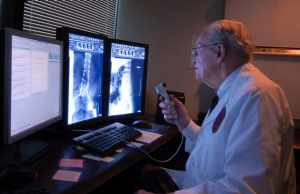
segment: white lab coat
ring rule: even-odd
[[[186,164],[186,171],[178,171],[167,169],[166,170],[176,183],[182,189],[174,193],[210,193],[208,194],[237,193],[278,194],[287,194],[296,193],[295,172],[294,164],[293,145],[294,126],[287,99],[284,93],[280,87],[269,79],[249,62],[239,68],[228,77],[222,84],[218,90],[219,102],[211,114],[206,116],[201,128],[191,121],[187,127],[183,129],[183,133],[186,138],[186,143],[185,148],[190,154],[189,158]],[[224,107],[226,107],[226,115],[219,128],[214,134],[212,131],[212,126],[217,116]]]

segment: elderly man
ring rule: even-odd
[[[261,193],[283,194],[296,193],[293,145],[294,126],[287,99],[285,94],[281,88],[267,77],[251,63],[254,47],[251,37],[243,24],[233,20],[220,20],[212,23],[202,33],[196,43],[196,47],[192,49],[193,59],[196,69],[196,79],[203,82],[216,91],[212,101],[211,106],[201,127],[197,126],[190,118],[187,111],[181,102],[174,97],[170,96],[178,115],[178,121],[186,138],[185,150],[190,153],[186,166],[186,171],[180,171],[168,169],[161,170],[167,172],[168,177],[158,181],[154,184],[154,188],[146,187],[136,193],[163,192],[188,193]],[[166,121],[173,123],[176,116],[170,105],[162,101],[160,105]],[[157,189],[155,184],[164,185],[164,189]],[[174,189],[172,181],[176,184]]]

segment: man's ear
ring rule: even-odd
[[[225,45],[220,43],[221,44],[218,44],[216,49],[217,57],[217,61],[218,63],[222,62],[226,55],[226,49]]]

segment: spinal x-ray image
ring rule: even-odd
[[[79,51],[69,51],[70,62],[69,75],[70,76],[69,83],[69,114],[68,122],[69,124],[89,119],[94,118],[102,114],[101,110],[102,106],[101,101],[102,95],[101,97],[102,69],[100,61],[102,56],[99,52]]]
[[[118,114],[131,113],[133,112],[133,93],[131,85],[131,59],[112,58],[111,63],[111,79],[110,86],[109,107],[109,115],[114,115]]]
[[[110,90],[109,101],[109,110],[108,115],[119,115],[129,113],[141,112],[142,102],[142,98],[141,93],[142,95],[143,75],[143,60],[130,59],[120,58],[111,58]]]

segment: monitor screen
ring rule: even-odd
[[[107,119],[118,119],[125,118],[142,115],[145,113],[145,99],[147,71],[148,51],[149,46],[146,44],[138,43],[115,39],[110,39],[109,43],[110,59],[108,74],[109,76],[109,93],[107,101]]]
[[[22,31],[7,28],[1,30],[1,60],[2,64],[1,75],[2,83],[1,112],[2,126],[1,132],[3,137],[2,139],[4,143],[11,144],[61,119],[62,117],[62,55],[63,43],[60,41],[35,35]]]
[[[63,110],[62,129],[68,129],[66,130],[74,129],[77,127],[86,126],[94,122],[99,121],[103,118],[103,82],[106,46],[107,37],[103,35],[95,34],[79,30],[63,27],[65,28],[57,28],[56,33],[56,38],[63,41],[65,46],[64,51],[65,58],[64,59],[64,72],[63,105],[64,103]]]

